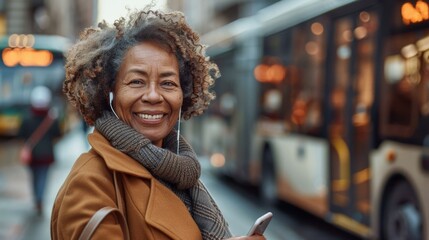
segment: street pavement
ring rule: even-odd
[[[18,159],[18,150],[21,143],[15,140],[11,140],[6,142],[2,142],[0,153],[0,240],[46,240],[50,239],[49,226],[52,206],[57,192],[71,168],[78,155],[88,148],[84,134],[77,126],[74,130],[63,136],[55,146],[56,162],[50,170],[45,194],[44,207],[42,216],[38,216],[34,208],[31,191],[31,182],[29,172],[27,168],[19,164]]]

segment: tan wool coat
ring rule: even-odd
[[[77,160],[59,192],[54,205],[51,221],[51,236],[52,240],[78,239],[85,225],[96,211],[106,206],[117,207],[112,171],[116,171],[122,179],[123,194],[126,207],[126,217],[131,239],[158,240],[169,239],[180,240],[202,240],[201,234],[199,229],[183,202],[169,189],[157,180],[140,164],[128,156],[112,147],[107,140],[98,132],[96,131],[89,136],[89,141],[92,147],[90,151],[81,155]],[[120,225],[116,223],[113,216],[109,216],[101,224],[94,234],[92,239],[122,239],[122,233]]]

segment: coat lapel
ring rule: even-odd
[[[151,186],[151,192],[148,207],[145,218],[150,225],[169,235],[173,239],[181,239],[185,240],[192,239],[202,239],[201,234],[195,222],[182,201],[169,189],[156,180],[153,180]]]

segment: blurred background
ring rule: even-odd
[[[274,217],[266,232],[267,239],[429,239],[429,128],[429,0],[162,0],[154,2],[157,9],[182,11],[193,28],[200,33],[202,42],[208,46],[207,53],[219,67],[222,75],[213,88],[217,96],[204,115],[182,123],[182,132],[199,155],[203,169],[202,178],[217,201],[235,235],[245,235],[256,218],[268,211],[274,212]],[[94,26],[104,18],[109,24],[132,9],[145,7],[146,1],[84,0],[0,0],[0,222],[0,239],[49,239],[50,210],[56,194],[73,163],[80,153],[89,149],[86,137],[90,130],[60,92],[64,78],[64,55],[85,27]],[[29,171],[18,162],[18,152],[24,141],[17,136],[22,120],[28,110],[31,89],[40,85],[48,86],[53,93],[54,106],[59,113],[63,135],[55,144],[55,165],[50,169],[42,216],[34,212]]]

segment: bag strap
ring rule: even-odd
[[[125,216],[126,208],[125,210],[125,205],[123,197],[123,193],[121,190],[120,186],[124,186],[122,184],[122,178],[117,176],[117,172],[115,171],[113,171],[113,175],[115,187],[116,196],[117,200],[118,207],[121,213]]]
[[[50,112],[49,112],[38,127],[32,134],[29,138],[27,142],[25,144],[30,147],[31,150],[38,142],[47,131],[54,121],[54,117],[51,117]]]
[[[79,240],[90,240],[93,234],[99,225],[104,219],[104,218],[110,214],[114,214],[114,215],[116,219],[120,224],[123,231],[123,235],[124,239],[129,240],[129,238],[128,231],[124,231],[127,227],[126,221],[119,209],[111,207],[103,207],[94,214],[83,230],[79,238]]]
[[[113,174],[117,203],[119,208],[108,207],[104,207],[97,211],[91,218],[84,228],[78,240],[90,240],[90,239],[97,228],[104,219],[104,218],[110,214],[114,214],[117,221],[121,225],[122,233],[123,231],[123,236],[125,240],[129,240],[130,239],[129,235],[129,231],[128,227],[127,222],[124,216],[125,206],[124,202],[123,197],[120,190],[118,181],[123,180],[118,178],[115,170]]]

